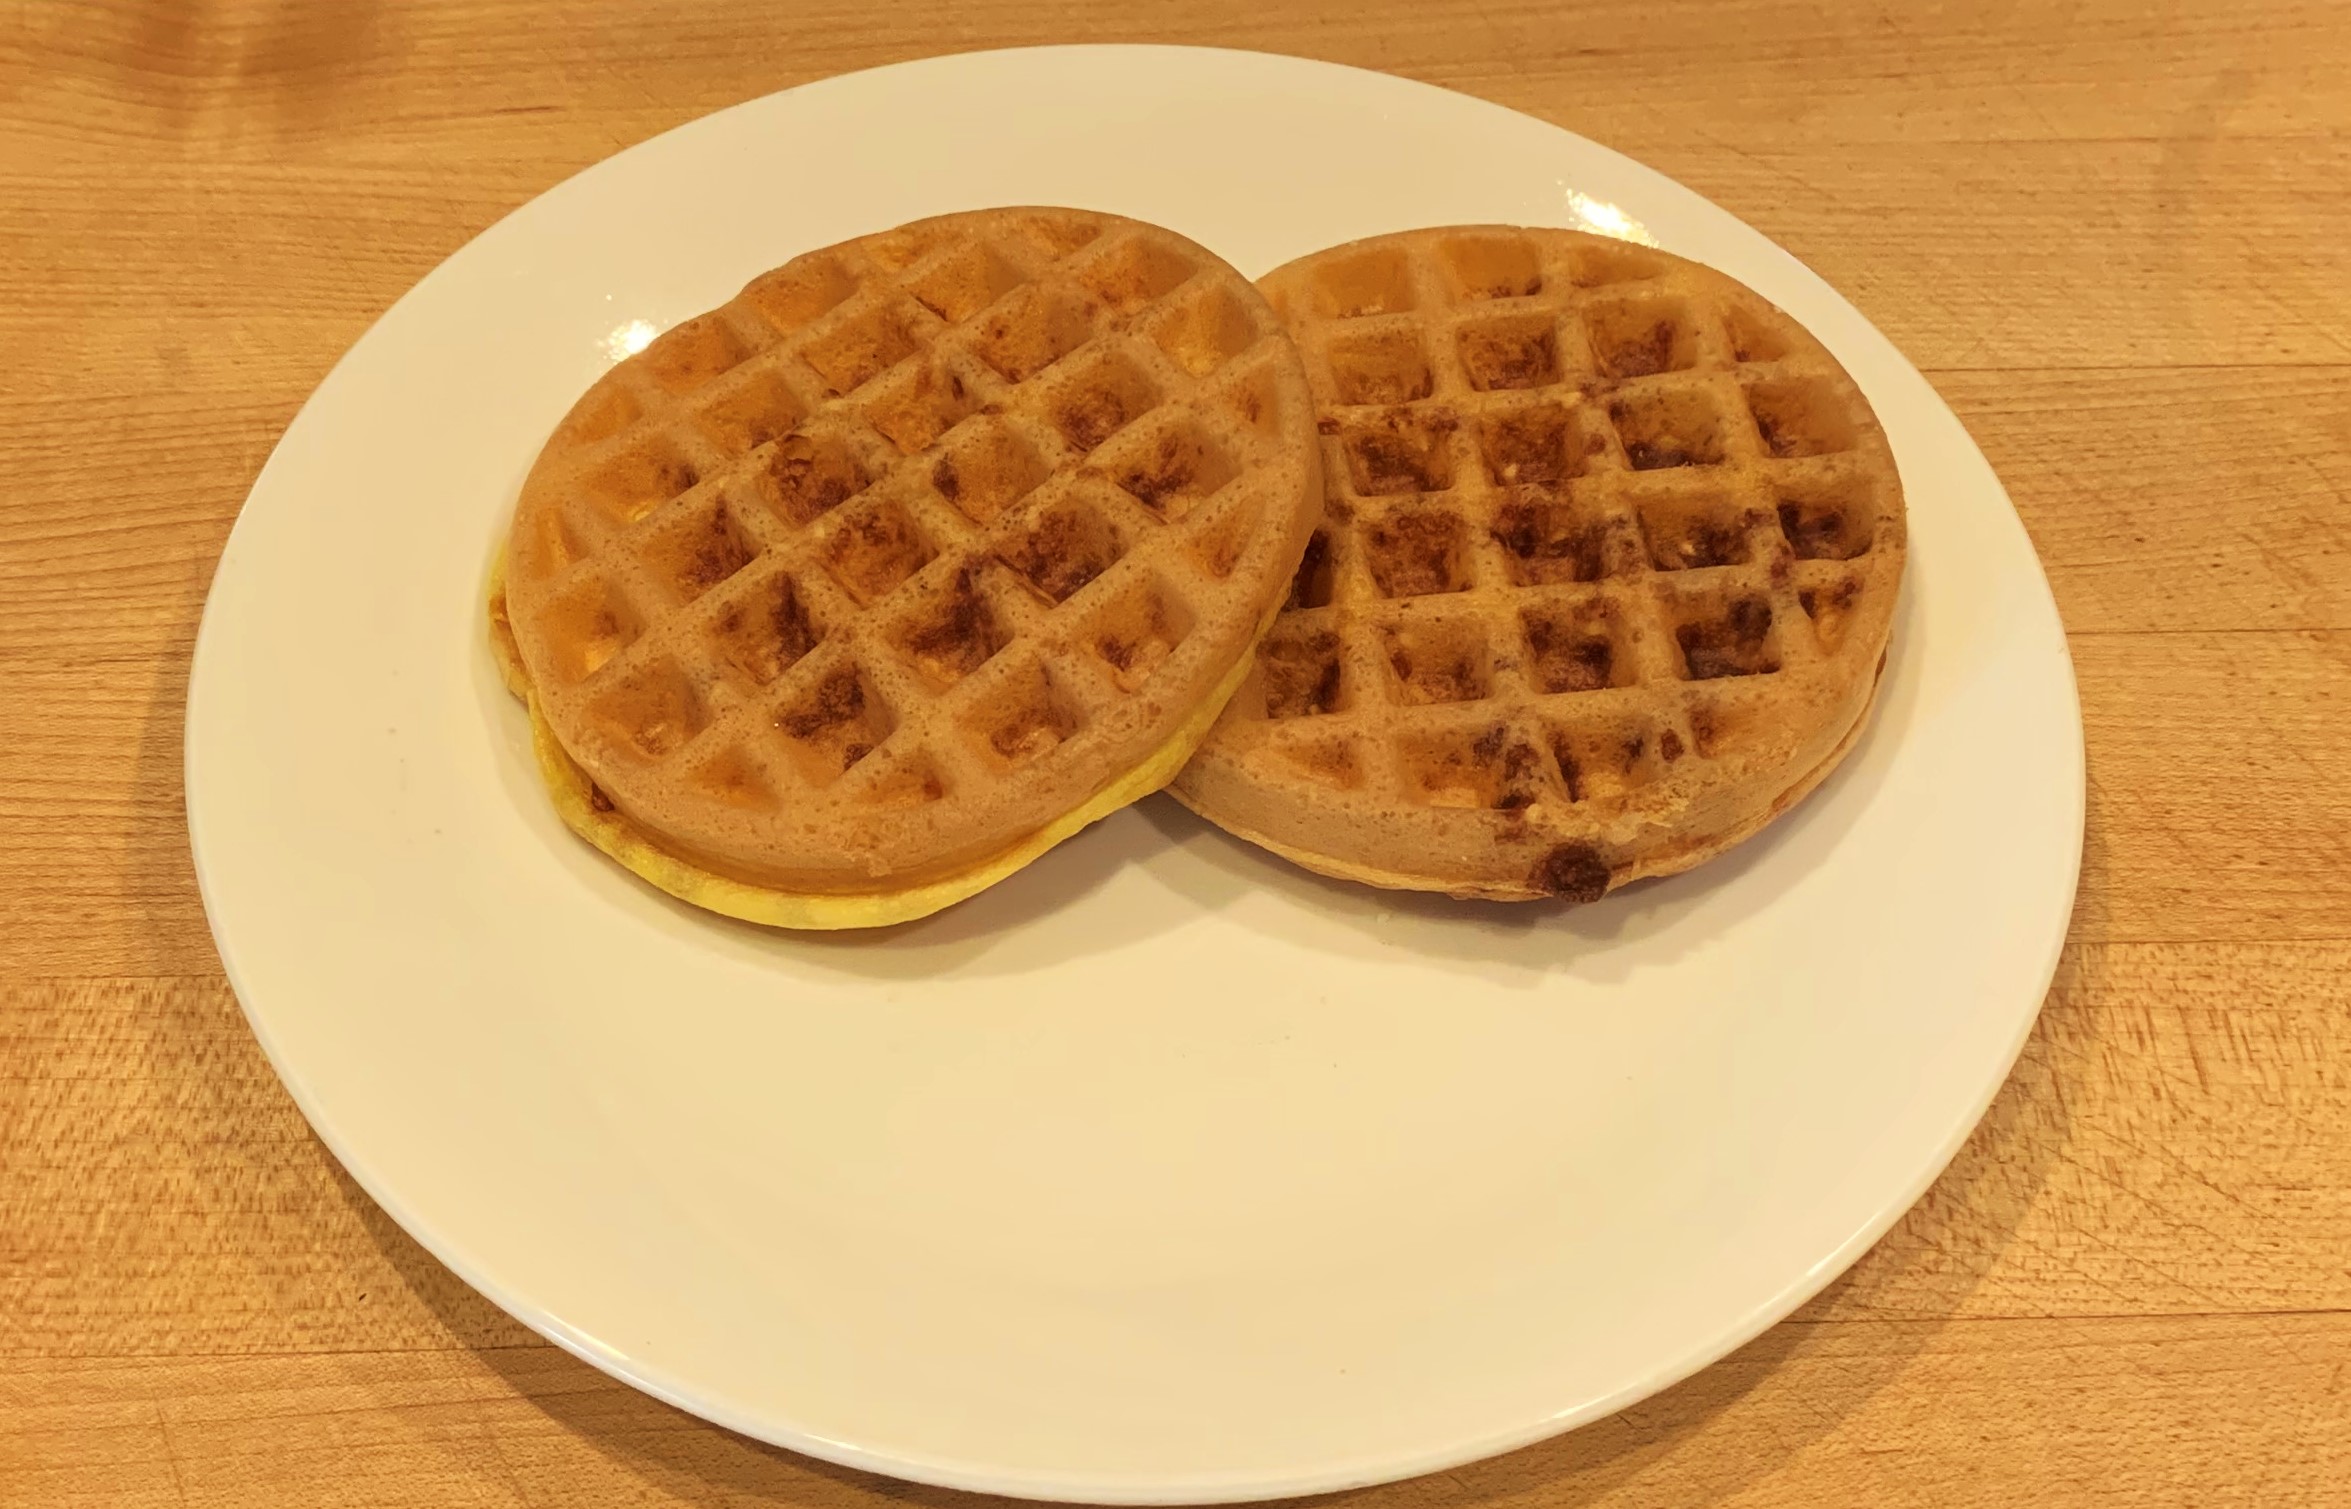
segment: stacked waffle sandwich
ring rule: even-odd
[[[1626,880],[1684,869],[1750,835],[1820,782],[1859,736],[1877,685],[1905,554],[1902,491],[1880,427],[1854,384],[1807,331],[1737,282],[1669,254],[1572,232],[1488,227],[1406,232],[1307,255],[1252,285],[1210,252],[1157,226],[1073,209],[1007,209],[926,220],[796,258],[609,371],[562,420],[526,481],[491,598],[493,645],[532,718],[542,775],[569,826],[672,895],[727,914],[794,928],[868,927],[923,916],[1002,879],[1089,823],[1162,787],[1230,832],[1325,874],[1464,897],[1593,899]]]

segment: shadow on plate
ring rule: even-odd
[[[579,871],[627,912],[783,968],[901,978],[1046,968],[1220,916],[1314,947],[1360,952],[1369,945],[1534,981],[1557,969],[1620,975],[1703,941],[1760,910],[1778,893],[1768,876],[1802,877],[1824,862],[1873,799],[1915,714],[1917,676],[1896,665],[1874,724],[1842,768],[1782,823],[1688,875],[1638,884],[1589,907],[1461,902],[1325,880],[1231,838],[1162,797],[1118,815],[982,896],[937,917],[868,935],[791,935],[713,917],[651,891],[575,842]],[[1872,1254],[1788,1321],[1708,1369],[1618,1414],[1557,1438],[1408,1484],[1299,1502],[1477,1507],[1538,1494],[1554,1505],[1588,1505],[1625,1491],[1686,1503],[1731,1498],[1831,1438],[1912,1365],[1997,1264],[2071,1136],[2045,1020],[2006,1089],[1943,1178]],[[686,1504],[880,1500],[953,1508],[1010,1502],[912,1485],[826,1464],[707,1425],[614,1381],[549,1346],[474,1344],[469,1353],[558,1426],[561,1478],[583,1490],[648,1484]],[[336,1180],[362,1226],[419,1299],[459,1336],[484,1331],[481,1305],[337,1171]],[[1914,1323],[1839,1327],[1827,1321],[1894,1318]],[[510,789],[536,796],[526,768]]]
[[[1636,882],[1594,904],[1458,901],[1441,895],[1380,889],[1316,875],[1223,832],[1162,794],[1083,833],[988,892],[932,918],[862,934],[794,935],[716,918],[663,898],[683,920],[788,969],[906,980],[964,973],[1004,974],[1049,968],[1189,927],[1212,915],[1302,948],[1357,954],[1369,946],[1527,987],[1561,971],[1614,981],[1703,945],[1772,904],[1783,884],[1758,882],[1765,873],[1798,878],[1827,863],[1883,782],[1907,712],[1906,678],[1889,674],[1878,715],[1844,763],[1794,810],[1751,840],[1683,875]]]
[[[1896,648],[1870,725],[1840,767],[1794,809],[1759,835],[1682,875],[1636,882],[1592,905],[1462,901],[1427,893],[1388,891],[1316,875],[1222,832],[1161,794],[1087,829],[988,891],[928,918],[886,928],[835,933],[793,933],[721,917],[672,898],[596,854],[546,813],[540,826],[560,862],[616,907],[667,933],[789,975],[899,980],[1028,973],[1119,950],[1218,917],[1303,948],[1358,954],[1367,944],[1524,988],[1562,971],[1613,982],[1702,946],[1766,908],[1791,884],[1826,863],[1886,778],[1896,748],[1916,716],[1920,680],[1912,598],[1907,591],[1898,617]],[[499,725],[501,783],[517,802],[547,806],[529,756],[527,721],[503,687],[485,645],[477,658],[477,689]]]

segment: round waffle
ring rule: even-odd
[[[1245,672],[1251,647],[1280,602],[1320,506],[1315,416],[1298,357],[1257,290],[1213,254],[1166,230],[1110,215],[1018,208],[937,217],[811,253],[753,281],[730,303],[674,328],[599,379],[556,428],[523,487],[490,617],[537,724],[548,783],[571,825],[668,891],[733,914],[801,926],[859,925],[921,915],[999,877],[1074,828],[1165,783]]]
[[[1304,354],[1325,440],[1325,514],[1253,672],[1172,791],[1213,822],[1316,871],[1375,884],[1497,899],[1594,899],[1626,880],[1685,869],[1750,835],[1816,785],[1855,741],[1874,697],[1905,557],[1903,490],[1880,425],[1852,380],[1808,331],[1740,283],[1688,260],[1605,238],[1544,228],[1460,227],[1386,235],[1314,253],[1259,280]]]

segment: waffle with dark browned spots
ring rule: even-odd
[[[1304,257],[1259,280],[1304,355],[1325,438],[1326,513],[1253,674],[1172,791],[1214,822],[1318,871],[1378,884],[1501,899],[1597,896],[1630,878],[1685,869],[1755,831],[1822,779],[1857,737],[1874,697],[1906,554],[1903,491],[1879,422],[1845,371],[1797,322],[1728,276],[1649,248],[1567,231],[1465,226],[1376,237]]]
[[[506,609],[535,710],[605,802],[661,849],[726,879],[798,893],[859,895],[933,881],[1003,854],[1202,728],[1282,597],[1320,505],[1315,416],[1298,357],[1255,288],[1210,252],[1168,231],[1110,215],[1038,208],[948,215],[811,253],[754,280],[726,305],[672,329],[599,380],[560,423],[525,484],[510,534]]]

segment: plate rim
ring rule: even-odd
[[[1317,58],[1254,49],[1155,43],[1068,43],[964,50],[884,63],[769,91],[694,117],[588,163],[513,206],[442,258],[386,305],[330,366],[290,418],[252,482],[214,564],[193,646],[181,721],[183,804],[198,892],[217,954],[250,1030],[310,1128],[361,1190],[435,1260],[531,1331],[632,1388],[737,1433],[840,1466],[939,1487],[1049,1501],[1136,1504],[1224,1503],[1341,1491],[1427,1475],[1517,1450],[1613,1414],[1688,1378],[1746,1345],[1826,1288],[1884,1236],[1940,1178],[2012,1076],[2060,968],[2080,883],[2086,815],[2086,748],[2076,668],[2045,567],[2025,534],[2036,585],[2053,621],[2069,716],[2062,783],[2067,829],[2065,899],[2045,949],[2033,1010],[2021,1014],[2000,1066],[1898,1196],[1803,1273],[1708,1342],[1652,1364],[1637,1379],[1598,1399],[1437,1448],[1279,1476],[1209,1472],[1157,1485],[999,1468],[985,1463],[899,1455],[784,1426],[699,1394],[689,1381],[616,1353],[479,1268],[456,1241],[406,1205],[353,1153],[251,999],[244,971],[227,935],[217,877],[206,859],[198,723],[204,712],[206,667],[219,659],[215,614],[223,578],[236,564],[249,506],[321,396],[364,354],[373,338],[447,269],[527,211],[623,158],[781,96],[820,91],[882,74],[954,67],[979,59],[1063,54],[1200,55],[1365,76],[1385,86],[1436,91],[1489,111],[1541,125],[1678,193],[1756,240],[1820,286],[1916,380],[1977,456],[2020,535],[2024,529],[2006,489],[1948,403],[1902,351],[1825,279],[1761,231],[1676,178],[1547,119],[1445,85]]]

